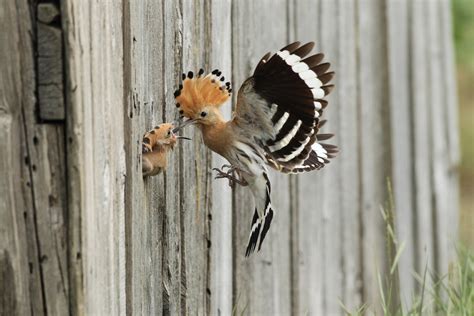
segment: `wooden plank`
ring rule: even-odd
[[[60,12],[54,3],[41,3],[37,5],[37,20],[36,24],[37,40],[37,67],[38,71],[37,76],[39,116],[42,120],[64,120],[65,116],[63,79],[64,78],[63,69],[63,43],[62,45],[63,36],[62,29],[56,25],[60,18]]]
[[[428,61],[426,57],[428,42],[426,34],[426,27],[427,21],[425,8],[425,4],[420,1],[414,1],[410,3],[410,17],[411,29],[410,33],[411,61],[410,71],[412,98],[412,112],[411,114],[413,122],[413,144],[414,194],[415,197],[414,206],[416,216],[415,221],[416,225],[415,232],[415,252],[416,272],[423,273],[427,268],[429,272],[434,270],[435,250],[436,244],[432,236],[434,236],[432,210],[433,210],[432,197],[433,193],[431,183],[431,163],[430,144],[431,140],[429,123],[430,119],[429,91],[428,86],[429,84]]]
[[[191,135],[193,141],[183,142],[180,147],[180,188],[181,238],[182,274],[181,279],[183,290],[182,307],[182,313],[191,314],[205,314],[208,309],[209,291],[208,282],[209,278],[208,259],[209,251],[208,247],[209,231],[208,213],[211,200],[210,165],[210,154],[203,144],[200,131],[193,126],[185,131],[186,135]],[[205,1],[184,1],[182,8],[182,58],[181,62],[183,72],[191,71],[196,72],[204,65],[208,59],[206,43],[211,40],[210,27],[210,8]],[[169,89],[169,98],[174,101],[173,93],[177,85],[176,81]],[[175,107],[172,112],[174,117],[178,117]],[[173,80],[180,78],[178,72]]]
[[[393,0],[388,2],[386,7],[387,25],[388,59],[389,76],[388,93],[390,108],[391,157],[392,165],[391,181],[393,190],[395,225],[398,247],[405,246],[398,262],[398,276],[400,280],[400,293],[403,306],[411,306],[415,288],[415,280],[412,275],[416,264],[414,254],[416,242],[414,235],[413,204],[413,165],[410,163],[413,157],[412,150],[411,102],[410,70],[409,39],[408,1]]]
[[[320,207],[324,200],[324,188],[322,175],[313,173],[297,175],[297,213],[293,214],[296,225],[292,238],[295,250],[292,254],[298,256],[293,259],[294,271],[298,276],[293,297],[293,314],[324,314],[324,284],[323,280],[324,276],[323,260],[324,250],[322,211]],[[295,1],[292,25],[294,29],[294,39],[302,42],[315,41],[316,45],[315,51],[321,51],[319,27],[321,23],[321,1],[318,0],[310,5],[308,1]],[[316,211],[314,206],[318,206]]]
[[[125,101],[127,105],[125,122],[127,155],[127,187],[126,196],[127,220],[126,224],[127,238],[127,314],[159,314],[163,312],[162,242],[164,214],[161,210],[166,210],[164,177],[161,175],[143,180],[141,166],[141,142],[144,132],[161,123],[163,118],[164,81],[163,77],[164,17],[163,6],[159,3],[152,1],[130,1],[125,3],[124,10],[124,47],[129,48],[124,53],[124,59]]]
[[[313,177],[320,176],[322,177],[324,192],[323,202],[316,204],[322,206],[321,210],[323,222],[323,239],[324,255],[322,256],[323,264],[323,289],[324,297],[323,304],[325,314],[332,315],[341,313],[341,309],[339,301],[343,294],[342,286],[343,282],[342,280],[343,276],[341,267],[342,257],[342,242],[341,235],[343,210],[341,208],[339,188],[341,184],[341,177],[346,175],[341,174],[342,159],[338,159],[331,160],[331,163],[321,170],[319,175],[314,174]],[[340,75],[344,71],[339,66],[338,53],[339,51],[338,42],[333,40],[339,36],[339,30],[336,17],[339,13],[339,8],[337,2],[330,0],[322,0],[320,8],[320,23],[319,32],[320,50],[325,53],[327,61],[331,63],[331,69]],[[336,137],[327,142],[337,144],[339,140],[338,132],[340,128],[340,112],[341,110],[339,94],[339,88],[326,98],[330,104],[324,114],[323,118],[327,119],[327,123],[322,130],[323,133],[335,133]],[[321,196],[322,193],[314,192],[313,194]],[[337,84],[338,80],[337,77],[332,84]],[[308,206],[307,213],[312,209]]]
[[[70,224],[82,230],[72,233],[71,248],[75,250],[71,255],[72,267],[80,269],[71,271],[75,289],[75,300],[71,310],[88,314],[125,314],[125,308],[125,218],[124,214],[125,182],[124,114],[123,101],[122,3],[77,3],[67,2],[63,7],[65,28],[67,32],[66,45],[68,89],[68,113],[72,114],[68,122],[67,135],[72,157],[68,162],[69,174],[74,175],[70,180],[70,188],[69,193],[71,220]]]
[[[441,65],[444,76],[445,96],[445,112],[447,144],[450,160],[447,171],[449,194],[447,203],[450,209],[447,225],[448,237],[450,244],[448,248],[449,254],[448,261],[453,262],[456,258],[456,247],[452,246],[457,243],[458,238],[459,218],[459,213],[451,210],[458,210],[460,204],[459,197],[459,180],[458,167],[461,159],[460,154],[458,112],[458,106],[456,82],[456,77],[453,34],[452,26],[451,1],[447,0],[440,0],[439,5],[440,23],[439,23],[441,38],[440,44],[443,57]]]
[[[2,38],[6,50],[0,52],[3,67],[2,72],[9,75],[2,78],[0,91],[4,97],[0,109],[0,124],[5,133],[0,142],[12,150],[2,157],[2,168],[7,180],[3,182],[7,187],[2,186],[3,196],[8,197],[2,207],[2,222],[9,226],[1,227],[2,238],[6,243],[1,245],[3,271],[10,271],[14,273],[14,278],[6,278],[4,290],[11,291],[8,313],[42,313],[63,314],[68,311],[68,290],[65,213],[65,203],[66,199],[64,187],[65,178],[63,126],[38,125],[36,121],[36,112],[34,51],[31,39],[33,21],[29,19],[30,9],[28,2],[20,2],[10,8],[7,4],[0,7],[0,15],[7,17],[4,21],[16,26]],[[1,27],[8,30],[8,24]],[[20,54],[10,54],[17,50]],[[22,21],[17,23],[11,21]]]
[[[233,234],[234,244],[234,279],[233,302],[238,314],[243,311],[247,314],[289,314],[291,310],[290,290],[291,286],[290,263],[290,219],[289,186],[288,177],[284,175],[278,175],[272,172],[271,177],[273,192],[272,196],[275,210],[275,216],[270,230],[261,251],[246,259],[244,254],[249,234],[249,230],[253,209],[252,199],[247,188],[239,188],[234,191],[234,216],[231,223],[235,229]],[[233,2],[232,13],[233,70],[232,71],[234,88],[239,86],[250,75],[260,58],[268,51],[276,51],[287,43],[287,30],[286,26],[287,12],[286,3],[269,1],[244,1]],[[260,14],[268,11],[270,7],[272,14]]]
[[[339,0],[338,5],[338,48],[337,65],[339,69],[336,73],[336,92],[338,96],[338,109],[339,117],[335,119],[339,121],[337,144],[341,148],[341,152],[336,159],[340,159],[340,174],[338,194],[340,194],[341,204],[341,219],[342,225],[341,229],[342,237],[342,268],[343,274],[341,300],[349,310],[353,311],[363,304],[362,297],[361,237],[360,198],[360,156],[353,154],[358,152],[358,142],[354,141],[359,138],[358,119],[358,113],[360,105],[357,101],[361,93],[357,88],[358,72],[356,57],[357,53],[356,20],[355,1]]]
[[[22,104],[34,103],[34,91],[32,85],[22,81],[22,76],[28,77],[33,75],[33,64],[31,44],[25,39],[26,33],[20,33],[28,29],[32,22],[28,18],[20,19],[22,12],[17,9],[24,10],[29,8],[24,0],[18,3],[8,2],[0,2],[0,26],[4,31],[0,33],[0,39],[3,43],[0,47],[0,92],[2,96],[0,100],[0,144],[10,150],[3,150],[0,154],[0,171],[3,176],[0,182],[0,295],[0,314],[4,315],[25,314],[32,312],[43,313],[43,303],[41,290],[39,268],[39,259],[35,250],[29,258],[29,246],[25,215],[31,214],[31,209],[25,210],[25,200],[31,199],[31,190],[23,191],[29,175],[22,172],[25,153],[22,113]],[[20,54],[10,54],[15,51]],[[18,146],[19,139],[22,146]]]
[[[232,245],[232,189],[219,180],[211,179],[212,183],[212,203],[209,215],[211,230],[210,235],[210,257],[209,264],[210,278],[209,283],[210,293],[210,308],[208,313],[212,315],[228,315],[232,314],[233,305],[232,296],[232,262],[233,258]],[[211,17],[212,23],[215,27],[212,28],[212,50],[210,50],[210,67],[220,69],[225,76],[230,79],[232,76],[232,45],[231,36],[232,32],[231,13],[231,0],[224,1],[212,1],[211,6]],[[212,153],[212,167],[221,167],[227,161],[219,155]],[[221,107],[225,119],[231,119],[231,104],[226,104]]]
[[[445,107],[445,75],[442,66],[444,57],[439,39],[439,17],[440,17],[438,1],[433,1],[425,6],[427,16],[426,31],[426,35],[428,42],[426,57],[428,64],[429,88],[428,104],[430,105],[429,110],[429,115],[431,142],[431,179],[434,196],[433,202],[435,242],[436,246],[436,269],[439,275],[445,275],[448,271],[449,255],[452,244],[448,237],[450,233],[448,228],[449,218],[452,211],[449,202],[449,184],[449,162],[450,158],[447,133],[447,126],[444,107]]]
[[[390,134],[386,128],[389,124],[389,109],[386,105],[388,101],[387,81],[388,77],[387,60],[386,25],[384,16],[384,5],[380,1],[372,0],[359,2],[357,10],[357,24],[359,48],[358,53],[358,70],[359,74],[357,90],[361,91],[359,102],[359,135],[358,154],[361,160],[360,165],[361,183],[360,194],[362,226],[362,248],[363,301],[371,306],[376,314],[381,314],[380,297],[380,290],[377,278],[378,273],[382,276],[386,275],[388,267],[388,257],[385,246],[386,224],[383,220],[381,213],[381,207],[385,207],[388,201],[387,186],[387,177],[391,175],[390,164],[390,148],[386,145],[390,143]],[[396,293],[396,289],[391,293]]]

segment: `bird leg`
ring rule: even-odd
[[[229,180],[229,186],[233,188],[235,184],[236,183],[237,183],[243,186],[247,186],[248,182],[244,179],[242,177],[240,173],[240,169],[237,168],[230,165],[224,165],[220,168],[222,169],[217,168],[213,168],[213,170],[217,171],[218,174],[216,175],[215,179],[219,179],[226,178]],[[227,172],[223,169],[228,168]],[[239,177],[236,176],[238,175]]]

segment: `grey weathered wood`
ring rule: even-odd
[[[12,291],[5,313],[41,313],[62,314],[68,311],[67,247],[66,240],[65,210],[66,193],[64,189],[65,170],[64,125],[41,125],[36,122],[35,69],[34,48],[32,39],[34,21],[29,14],[31,8],[28,2],[19,1],[15,4],[3,2],[0,8],[4,32],[0,54],[0,63],[3,73],[0,90],[3,96],[0,108],[0,123],[4,132],[1,141],[8,149],[2,155],[2,174],[6,174],[6,181],[2,182],[2,208],[0,212],[2,219],[2,243],[0,250],[2,254],[3,271],[11,271],[15,277],[5,279],[5,285],[0,296],[6,295],[5,291]]]
[[[324,247],[321,205],[324,198],[324,185],[320,174],[303,174],[297,176],[298,193],[298,213],[294,214],[296,226],[293,236],[294,240],[293,246],[297,250],[293,252],[297,257],[293,258],[294,270],[298,276],[297,283],[293,285],[295,289],[293,312],[297,314],[313,313],[318,314],[324,314],[324,284],[323,255]],[[320,51],[320,32],[318,31],[320,23],[320,1],[311,4],[307,1],[295,1],[294,8],[294,39],[302,41],[316,41],[315,51]],[[306,25],[301,21],[307,21]]]
[[[63,91],[63,83],[64,79],[63,72],[63,51],[62,38],[63,34],[61,28],[50,23],[59,19],[60,14],[58,9],[53,3],[42,3],[37,5],[37,13],[38,19],[36,24],[37,40],[37,74],[39,117],[43,120],[64,120],[65,116],[65,111]]]
[[[322,214],[323,244],[324,249],[323,262],[323,277],[324,283],[323,287],[324,297],[323,305],[325,314],[337,314],[341,312],[340,302],[340,298],[342,291],[342,279],[343,275],[341,269],[340,262],[342,262],[342,241],[340,233],[343,227],[341,215],[344,214],[341,208],[340,197],[340,193],[332,188],[340,186],[341,172],[341,165],[342,159],[334,159],[329,165],[321,170],[319,174],[312,174],[315,179],[318,175],[322,178],[324,189],[322,192],[313,192],[320,197],[324,194],[323,201],[317,204],[322,206],[321,210]],[[338,35],[338,28],[336,16],[339,9],[337,2],[329,0],[321,0],[319,24],[319,29],[318,27],[320,46],[319,50],[325,53],[327,60],[332,63],[332,70],[339,74],[343,71],[339,66],[337,54],[339,51],[338,42],[334,40]],[[327,124],[323,127],[322,132],[337,133],[340,127],[339,114],[342,109],[339,96],[340,88],[336,93],[332,93],[326,98],[330,104],[324,114],[323,118],[328,120]],[[327,142],[335,144],[338,144],[339,135]]]
[[[342,259],[343,281],[341,299],[349,310],[356,310],[362,303],[362,281],[361,252],[360,191],[360,172],[359,167],[360,157],[357,153],[359,145],[355,140],[359,139],[358,120],[358,114],[359,106],[357,100],[362,92],[357,87],[358,74],[357,64],[356,13],[354,1],[339,0],[338,5],[340,15],[338,19],[339,38],[338,59],[338,70],[336,77],[337,92],[339,100],[338,108],[339,116],[338,141],[341,151],[337,159],[340,159],[340,183],[342,234]]]
[[[439,7],[440,22],[438,26],[441,37],[440,45],[443,58],[441,66],[444,74],[445,96],[445,106],[444,106],[446,122],[446,132],[450,162],[447,168],[447,175],[449,183],[448,203],[449,213],[447,226],[449,243],[448,249],[450,262],[456,261],[456,248],[451,246],[458,240],[459,215],[457,211],[460,205],[459,196],[459,182],[458,167],[460,163],[460,150],[458,126],[458,106],[456,82],[456,75],[454,49],[454,43],[452,37],[453,32],[452,25],[451,2],[448,0],[440,0]]]
[[[182,313],[191,314],[205,314],[208,308],[209,292],[208,260],[209,252],[208,244],[209,236],[209,223],[208,212],[211,201],[210,154],[206,148],[202,146],[200,131],[196,128],[187,129],[186,134],[190,133],[194,140],[182,143],[180,154],[180,176],[181,236],[182,276],[181,283],[184,288],[181,299]],[[183,27],[182,48],[182,70],[197,72],[201,67],[206,66],[209,57],[206,45],[211,39],[210,18],[210,5],[204,1],[184,1],[182,8]],[[172,94],[176,84],[170,86],[169,93],[170,103],[174,104],[174,98]],[[170,112],[176,117],[178,112],[173,108]],[[177,71],[175,78],[180,78]]]
[[[450,238],[450,231],[445,223],[450,223],[449,218],[452,211],[451,205],[449,205],[450,195],[445,193],[449,191],[449,187],[450,158],[448,142],[446,112],[444,108],[446,105],[446,94],[444,81],[445,77],[443,66],[443,55],[440,41],[435,39],[439,37],[439,27],[440,7],[437,1],[428,3],[425,8],[427,13],[426,35],[428,43],[426,53],[428,77],[430,78],[428,86],[429,92],[428,100],[430,107],[428,112],[429,128],[431,139],[430,145],[431,155],[431,183],[434,195],[433,204],[433,214],[436,249],[435,256],[436,269],[441,275],[445,275],[448,271],[452,242]]]
[[[412,138],[413,154],[414,183],[415,201],[414,208],[416,216],[414,222],[416,226],[415,233],[416,260],[418,273],[423,274],[426,268],[430,271],[435,268],[435,250],[436,244],[432,237],[434,228],[432,213],[433,207],[432,203],[431,166],[429,117],[428,113],[430,112],[428,82],[429,75],[427,69],[428,65],[426,55],[428,40],[426,34],[426,24],[425,5],[420,1],[414,1],[409,4],[410,19],[412,26],[412,30],[410,34],[411,60],[410,73],[412,110],[411,115],[413,123],[413,134]],[[429,285],[431,280],[427,280]]]
[[[233,258],[232,235],[232,191],[230,187],[225,184],[223,180],[212,180],[212,204],[209,211],[210,229],[210,246],[209,271],[211,271],[209,276],[210,302],[208,313],[212,315],[230,315],[234,306],[232,294],[233,285],[232,282],[232,262]],[[228,79],[232,80],[232,43],[230,40],[232,32],[231,13],[231,8],[232,4],[230,0],[224,1],[212,1],[211,6],[211,14],[212,24],[218,27],[211,28],[212,48],[209,53],[210,55],[208,68],[219,68]],[[216,154],[212,154],[212,166],[220,168],[227,161]],[[221,107],[225,119],[231,119],[231,101],[226,104]]]
[[[291,310],[290,290],[291,286],[290,263],[290,243],[289,180],[287,175],[278,175],[272,172],[271,176],[275,214],[271,228],[260,252],[248,258],[244,257],[254,208],[253,199],[247,188],[239,188],[234,193],[234,209],[233,226],[235,227],[234,236],[234,304],[238,313],[245,309],[245,313],[254,314],[289,314]],[[245,79],[251,75],[256,64],[266,52],[279,49],[281,45],[287,41],[287,27],[285,23],[276,23],[276,21],[285,21],[287,13],[286,3],[269,1],[244,1],[233,3],[232,11],[233,17],[233,62],[232,79],[234,87],[238,87]],[[257,12],[268,11],[270,7],[272,14],[261,15]]]
[[[386,8],[388,44],[387,43],[389,72],[388,81],[388,93],[390,108],[390,124],[391,160],[392,164],[390,180],[392,184],[392,190],[394,205],[395,227],[397,234],[397,248],[404,247],[398,263],[398,276],[400,280],[400,288],[401,300],[405,306],[411,306],[414,295],[415,281],[412,274],[416,267],[416,257],[414,253],[417,242],[414,237],[415,217],[413,210],[414,203],[413,198],[413,165],[410,163],[413,157],[411,113],[412,106],[411,101],[410,71],[410,67],[400,67],[400,65],[410,65],[409,36],[408,1],[390,1]]]
[[[32,310],[40,313],[43,309],[38,264],[39,258],[34,251],[29,259],[26,223],[23,218],[25,213],[25,198],[31,198],[29,191],[22,192],[26,182],[21,179],[23,159],[18,159],[25,155],[23,141],[18,147],[18,139],[24,135],[22,112],[22,102],[33,104],[34,99],[32,86],[24,86],[21,77],[25,75],[32,75],[33,66],[32,59],[23,59],[29,54],[11,54],[12,51],[18,51],[21,44],[31,51],[31,47],[25,35],[25,31],[32,22],[28,19],[23,20],[19,18],[27,7],[25,2],[20,3],[18,7],[14,2],[1,2],[0,7],[0,26],[4,31],[0,35],[0,40],[4,43],[0,47],[0,68],[2,75],[0,79],[0,127],[2,131],[0,135],[0,143],[11,150],[2,150],[0,154],[0,171],[3,176],[0,186],[0,268],[1,277],[0,294],[2,303],[0,309],[1,314],[25,314]],[[29,261],[34,268],[30,274]],[[23,12],[16,10],[19,6]]]
[[[334,1],[325,0],[239,1],[122,1],[114,3],[63,2],[59,26],[58,10],[50,3],[40,4],[35,18],[27,1],[0,3],[1,42],[0,53],[0,144],[9,150],[0,152],[0,171],[5,175],[0,183],[0,313],[70,314],[196,314],[200,315],[255,314],[342,314],[339,299],[350,311],[367,302],[375,313],[380,313],[378,274],[385,280],[395,251],[386,244],[386,225],[379,210],[388,204],[387,179],[391,180],[395,204],[393,218],[399,244],[406,243],[395,275],[393,298],[408,307],[412,294],[420,290],[411,275],[428,269],[442,275],[452,260],[456,230],[457,174],[459,151],[451,33],[447,0],[429,2],[392,0]],[[226,161],[204,148],[199,130],[189,126],[182,133],[194,140],[180,142],[170,156],[166,172],[144,180],[141,173],[141,140],[143,133],[157,124],[178,119],[173,95],[183,71],[219,68],[232,83],[235,93],[264,53],[277,50],[292,40],[316,41],[316,51],[323,51],[336,73],[334,89],[323,117],[329,121],[322,131],[337,134],[330,142],[338,145],[342,152],[322,171],[292,177],[271,171],[274,221],[261,251],[246,259],[244,255],[254,203],[248,188],[229,189],[225,180],[214,180],[211,167],[219,167]],[[43,90],[53,84],[57,99],[64,96],[66,121],[39,125],[37,112],[60,103],[45,99]],[[231,102],[222,107],[226,118],[230,118]],[[64,55],[59,56],[57,48],[64,40]],[[64,56],[64,69],[57,61]]]
[[[126,126],[131,137],[126,138],[126,145],[129,149],[127,153],[127,221],[126,225],[127,243],[127,314],[160,314],[163,310],[163,274],[162,263],[163,249],[162,242],[166,204],[165,197],[165,188],[163,177],[150,178],[143,180],[140,160],[141,140],[145,131],[150,129],[162,122],[164,110],[161,106],[164,93],[164,85],[163,68],[165,56],[157,53],[165,45],[163,36],[164,16],[163,8],[159,3],[151,1],[128,1],[124,9],[124,28],[128,31],[124,35],[124,47],[128,48],[124,53],[124,68],[126,81],[124,88],[126,106],[127,106]]]
[[[126,112],[124,106],[123,76],[122,5],[118,3],[106,3],[66,2],[63,11],[67,32],[66,45],[69,112],[67,136],[72,155],[68,159],[70,174],[74,175],[69,180],[69,208],[71,215],[70,227],[75,230],[70,239],[71,247],[76,251],[71,253],[71,265],[80,272],[71,271],[75,293],[72,311],[76,313],[97,314],[125,314],[125,194],[126,170],[124,140],[124,117]],[[101,26],[96,29],[90,25]]]
[[[390,109],[387,105],[389,100],[387,82],[388,78],[386,24],[384,6],[382,2],[373,0],[359,2],[357,11],[358,21],[357,27],[359,44],[358,57],[358,74],[357,87],[360,92],[359,100],[359,128],[358,153],[360,160],[361,185],[360,190],[362,237],[362,258],[363,292],[363,301],[373,306],[377,314],[381,313],[380,300],[380,290],[376,274],[386,275],[389,263],[389,255],[385,246],[385,236],[386,226],[381,215],[381,208],[386,206],[389,196],[387,190],[387,179],[390,175],[391,170],[390,159],[390,133],[387,127],[390,123],[389,118]]]

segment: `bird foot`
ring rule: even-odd
[[[229,182],[229,186],[233,188],[235,185],[235,183],[239,184],[243,186],[247,186],[248,182],[240,176],[240,170],[237,168],[230,165],[224,165],[220,168],[222,169],[217,168],[213,168],[213,170],[217,172],[215,179],[220,179],[227,178]],[[224,169],[229,169],[225,172]],[[239,175],[239,178],[236,176]]]

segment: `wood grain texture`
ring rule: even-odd
[[[35,102],[33,86],[26,79],[34,76],[33,69],[32,47],[26,32],[30,29],[32,21],[28,19],[22,20],[18,18],[29,11],[26,2],[20,2],[18,5],[12,2],[1,2],[0,7],[0,27],[5,31],[0,33],[0,38],[3,44],[0,48],[0,92],[2,96],[0,100],[0,127],[3,132],[0,135],[0,144],[10,150],[2,150],[0,154],[0,171],[3,176],[0,185],[0,265],[2,284],[0,288],[1,306],[0,311],[2,315],[15,314],[26,314],[31,310],[41,314],[44,309],[37,245],[35,237],[28,240],[27,235],[27,221],[23,218],[34,215],[32,208],[26,209],[26,200],[31,200],[31,179],[29,173],[24,173],[23,165],[26,154],[26,141],[19,144],[17,139],[24,139],[24,120],[22,116],[22,107]],[[11,54],[12,51],[21,52],[18,54]],[[25,82],[21,79],[25,75]]]
[[[71,116],[68,123],[67,136],[71,151],[69,171],[72,176],[69,180],[69,185],[71,220],[70,225],[75,231],[70,240],[75,259],[70,259],[74,268],[79,269],[79,273],[72,272],[76,289],[75,298],[72,309],[75,313],[98,314],[125,314],[125,209],[124,204],[126,167],[125,162],[124,129],[123,81],[122,7],[120,3],[106,3],[66,2],[63,11],[65,13],[67,34],[66,43],[66,52],[68,64],[68,112]],[[101,26],[96,29],[90,25]]]
[[[401,299],[405,306],[411,306],[415,288],[416,282],[412,275],[416,268],[415,246],[417,242],[414,238],[415,225],[413,208],[414,204],[413,195],[413,166],[411,162],[413,156],[412,147],[411,101],[409,64],[410,54],[409,49],[408,30],[409,26],[408,15],[408,1],[390,1],[386,7],[388,44],[387,42],[389,72],[388,81],[388,93],[390,109],[390,127],[391,159],[392,163],[390,180],[392,185],[392,190],[394,205],[394,224],[397,235],[397,247],[404,247],[398,265],[398,276],[400,280],[400,287]],[[401,68],[400,65],[408,65]]]
[[[12,313],[32,312],[41,313],[62,314],[67,312],[69,304],[67,266],[67,234],[65,205],[66,201],[66,192],[64,188],[65,170],[64,125],[46,125],[38,124],[36,114],[35,56],[33,42],[35,34],[33,30],[34,19],[30,19],[31,6],[26,2],[20,2],[15,5],[3,4],[0,9],[1,14],[13,29],[5,34],[6,38],[2,38],[6,50],[1,52],[0,59],[5,75],[2,80],[2,100],[0,121],[5,133],[2,137],[2,143],[12,150],[5,151],[2,161],[2,173],[7,175],[6,187],[2,187],[2,197],[6,195],[6,200],[0,212],[4,218],[1,224],[10,225],[2,228],[4,244],[1,248],[3,260],[6,266],[1,269],[14,272],[14,277],[6,280],[8,286],[14,291],[10,297],[16,299],[9,304]],[[17,50],[17,54],[10,53]]]
[[[52,3],[41,3],[37,5],[37,18],[36,26],[37,38],[37,54],[36,58],[37,66],[37,77],[39,117],[43,120],[64,120],[65,116],[64,93],[63,79],[64,75],[63,71],[64,67],[63,62],[63,35],[61,25],[56,21],[60,21],[60,13],[58,8]]]
[[[387,276],[395,251],[393,243],[387,244],[387,227],[380,210],[388,208],[389,195],[387,181],[391,181],[395,205],[392,219],[399,244],[406,243],[394,279],[393,300],[409,305],[413,294],[419,291],[411,272],[423,273],[426,268],[443,276],[452,260],[457,224],[457,170],[459,149],[449,1],[366,0],[196,1],[140,1],[124,0],[116,2],[63,2],[59,26],[57,12],[48,2],[35,15],[27,1],[8,1],[0,5],[0,32],[0,65],[0,144],[9,149],[0,152],[0,219],[0,314],[13,314],[214,315],[242,314],[255,315],[338,315],[343,313],[339,300],[352,312],[365,302],[375,314],[381,313],[378,275]],[[336,74],[335,85],[323,117],[329,120],[322,131],[337,134],[330,142],[341,147],[338,156],[321,171],[292,177],[271,171],[274,220],[261,251],[244,258],[254,206],[249,188],[229,188],[226,181],[213,179],[212,167],[219,167],[227,161],[204,148],[199,130],[191,126],[180,132],[193,140],[180,142],[169,156],[169,164],[162,174],[143,180],[141,169],[141,139],[145,131],[160,123],[178,119],[173,92],[181,82],[181,72],[220,69],[236,91],[266,52],[274,52],[293,40],[316,42],[315,52],[322,52]],[[65,121],[48,122],[37,115],[42,96],[41,86],[52,83],[64,86]],[[47,58],[56,53],[62,32],[64,69]],[[231,101],[223,106],[224,116],[231,119]],[[48,59],[38,65],[35,56]],[[47,99],[46,106],[59,106]],[[36,29],[37,17],[42,25]]]
[[[427,17],[426,17],[423,3],[419,1],[410,2],[410,19],[412,26],[410,37],[411,63],[410,68],[412,109],[411,115],[413,122],[413,137],[411,142],[413,150],[414,190],[415,203],[414,208],[416,216],[414,219],[416,227],[415,243],[416,251],[417,270],[419,273],[427,269],[431,270],[435,268],[435,250],[436,244],[432,236],[434,236],[433,215],[432,216],[433,206],[432,199],[433,189],[431,185],[431,166],[429,116],[430,111],[428,83],[429,82],[428,63],[426,56],[428,41],[426,34]]]
[[[434,195],[433,202],[433,213],[436,250],[436,270],[441,275],[445,275],[448,271],[449,255],[452,244],[448,227],[445,223],[449,223],[449,218],[452,211],[449,202],[449,194],[445,194],[449,189],[450,180],[449,182],[450,157],[448,143],[447,123],[445,108],[446,93],[444,81],[445,77],[442,60],[443,56],[440,41],[434,39],[439,36],[439,23],[440,11],[439,1],[433,1],[426,5],[425,9],[427,14],[426,27],[426,35],[428,43],[426,53],[428,77],[430,78],[428,86],[429,91],[428,102],[430,106],[428,119],[431,139],[430,145],[431,155],[431,183]]]
[[[458,121],[458,104],[456,82],[456,73],[454,47],[454,42],[452,38],[453,30],[453,24],[451,10],[451,2],[448,0],[441,0],[439,3],[439,13],[440,17],[439,30],[441,37],[440,45],[442,56],[442,64],[441,62],[442,71],[445,75],[445,79],[444,83],[445,87],[445,103],[446,133],[450,160],[447,171],[447,175],[449,183],[448,204],[449,210],[448,223],[446,223],[448,232],[448,239],[450,244],[448,247],[449,255],[448,253],[450,263],[456,260],[456,248],[451,246],[455,244],[458,238],[459,216],[458,211],[460,205],[459,188],[459,177],[460,151]]]
[[[181,283],[184,291],[181,298],[182,313],[191,314],[206,314],[210,291],[208,282],[209,278],[208,260],[209,250],[208,246],[209,234],[208,212],[212,197],[211,193],[210,170],[211,157],[209,151],[202,145],[201,132],[194,127],[186,130],[186,134],[192,137],[192,141],[182,142],[180,149],[180,190],[181,236],[182,240],[181,251],[182,260],[181,264],[182,270]],[[205,45],[211,40],[210,25],[210,10],[209,3],[205,1],[184,1],[182,8],[183,27],[182,32],[182,69],[184,73],[190,71],[197,72],[202,66],[206,68],[209,56]],[[169,90],[170,103],[174,101],[173,93],[176,83]],[[175,106],[171,111],[176,118],[177,112]]]
[[[164,46],[164,14],[162,5],[153,1],[126,1],[124,5],[124,76],[125,80],[124,93],[124,101],[126,105],[126,114],[125,119],[127,131],[125,141],[127,156],[126,207],[127,269],[127,314],[160,314],[163,310],[163,246],[162,242],[166,204],[165,197],[165,189],[163,177],[158,177],[143,179],[141,164],[141,143],[144,132],[163,122],[163,110],[164,79],[163,72],[164,56],[161,52]]]
[[[247,188],[239,188],[234,191],[234,215],[233,219],[234,233],[234,304],[238,313],[244,311],[249,314],[289,314],[291,310],[290,290],[291,286],[290,263],[290,229],[289,178],[285,175],[281,175],[271,172],[270,176],[272,184],[272,203],[275,211],[275,215],[267,237],[260,251],[247,258],[243,257],[247,245],[254,208],[253,199]],[[285,23],[275,23],[279,21],[286,21],[287,15],[287,7],[284,1],[243,1],[233,3],[232,11],[233,17],[233,64],[232,77],[233,85],[237,87],[250,76],[261,57],[269,51],[275,52],[287,43],[287,28]],[[258,14],[271,8],[272,14],[263,15]]]
[[[210,302],[208,313],[212,315],[230,315],[234,306],[232,298],[232,268],[233,253],[232,242],[232,189],[225,184],[223,180],[217,180],[211,179],[212,201],[208,216],[210,228],[209,278]],[[231,12],[232,4],[230,0],[211,2],[211,24],[215,26],[211,28],[211,38],[212,48],[209,53],[208,70],[219,68],[230,82],[232,75],[232,44],[231,40],[232,32]],[[220,167],[227,162],[217,154],[212,154],[212,167]],[[231,102],[222,106],[223,113],[225,119],[231,119]]]
[[[361,238],[360,177],[360,156],[354,153],[358,152],[358,141],[354,141],[359,138],[358,121],[358,113],[360,105],[357,101],[363,91],[357,90],[358,82],[357,64],[356,15],[356,3],[352,1],[341,0],[337,3],[340,14],[338,21],[339,37],[338,60],[338,72],[336,76],[337,91],[339,98],[339,114],[338,145],[341,149],[339,156],[341,166],[339,182],[341,198],[342,248],[343,291],[340,295],[346,307],[350,310],[354,310],[363,303],[362,298],[362,291]]]
[[[359,165],[361,177],[361,185],[360,190],[362,237],[363,301],[373,306],[377,314],[381,313],[379,284],[377,278],[377,274],[385,275],[389,266],[390,254],[386,246],[386,225],[381,214],[381,210],[386,208],[389,197],[387,185],[387,180],[391,175],[391,157],[390,146],[389,117],[390,109],[386,106],[389,100],[387,80],[389,75],[388,71],[386,28],[387,29],[383,2],[374,0],[358,2],[357,15],[357,27],[359,47],[358,52],[358,88],[361,93],[359,99],[359,128],[358,153],[361,159]]]
[[[324,289],[324,248],[322,210],[325,195],[323,175],[314,173],[298,175],[296,180],[298,188],[297,194],[298,210],[294,220],[296,226],[293,235],[294,254],[297,258],[293,258],[294,271],[298,276],[294,292],[293,311],[297,314],[313,313],[318,314],[324,314],[324,303],[325,298]],[[321,2],[295,1],[293,15],[293,31],[295,40],[316,42],[315,52],[321,50],[320,44]]]

